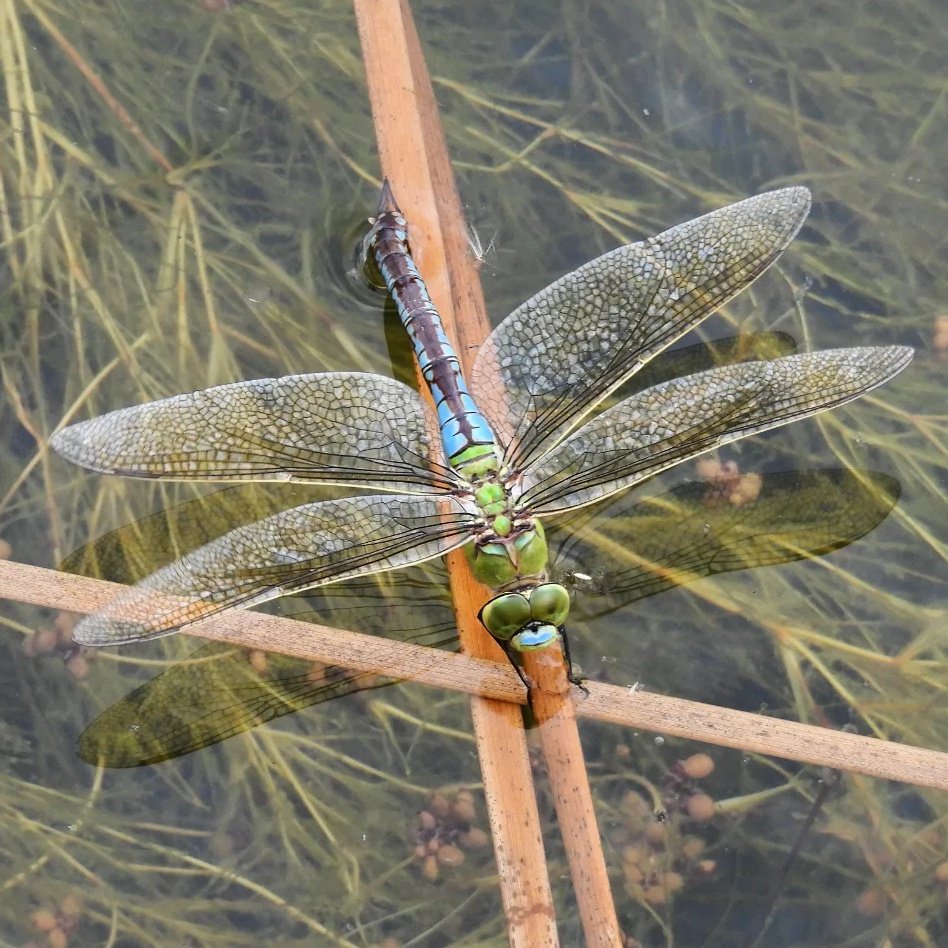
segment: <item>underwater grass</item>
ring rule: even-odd
[[[787,330],[805,348],[897,342],[919,347],[916,363],[898,382],[848,408],[750,443],[731,459],[745,472],[839,463],[888,472],[902,483],[897,511],[866,540],[823,560],[721,578],[576,625],[573,649],[586,672],[679,695],[945,748],[946,365],[931,336],[947,300],[943,11],[931,0],[895,10],[858,2],[839,12],[821,4],[607,3],[588,9],[522,2],[471,11],[446,2],[414,4],[469,215],[489,251],[482,272],[494,320],[553,278],[601,251],[768,186],[805,182],[815,192],[815,212],[775,277],[753,288],[708,327],[709,336],[744,328]],[[0,137],[0,413],[0,534],[16,559],[50,566],[92,537],[195,493],[183,487],[87,476],[45,453],[45,437],[60,424],[135,402],[235,379],[344,368],[404,372],[411,359],[396,329],[385,335],[376,298],[353,286],[346,273],[361,223],[375,201],[376,156],[349,5],[246,1],[216,12],[183,0],[156,12],[118,2],[55,4],[0,2],[0,56],[6,64]],[[72,756],[76,734],[101,708],[193,646],[182,639],[65,666],[50,653],[24,655],[21,644],[60,618],[4,603],[0,636],[3,724],[17,750],[0,780],[0,932],[21,943],[60,930],[75,944],[397,943],[502,944],[503,931],[489,851],[474,851],[430,881],[416,852],[419,817],[441,787],[450,804],[459,789],[478,790],[464,701],[404,686],[330,704],[171,765],[100,776]],[[728,945],[755,938],[776,903],[768,944],[838,944],[846,938],[936,945],[944,940],[946,805],[942,794],[846,776],[827,798],[778,893],[773,890],[823,774],[756,757],[712,749],[713,772],[689,784],[676,777],[678,763],[708,749],[587,724],[587,752],[624,928],[645,943]],[[564,942],[570,943],[570,894],[558,890]],[[696,795],[712,800],[710,818],[694,817]],[[385,608],[368,596],[366,610],[385,625]],[[561,855],[552,827],[546,849],[553,864]],[[650,813],[667,811],[662,840]],[[92,72],[81,75],[62,38]]]

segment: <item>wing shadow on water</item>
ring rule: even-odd
[[[713,575],[819,557],[843,548],[868,533],[888,516],[900,497],[900,482],[888,475],[873,471],[832,468],[734,476],[729,486],[726,478],[688,482],[635,505],[625,496],[572,530],[558,548],[555,569],[558,579],[579,594],[571,614],[582,620],[594,619],[652,595]],[[742,478],[752,478],[752,496],[742,491]],[[599,560],[587,553],[594,537]]]
[[[597,617],[662,591],[715,574],[819,556],[840,549],[867,533],[887,516],[899,497],[899,483],[883,473],[831,469],[762,475],[759,497],[743,505],[733,505],[709,482],[690,482],[636,505],[624,497],[602,509],[577,532],[569,535],[557,552],[556,578],[578,588],[582,617]],[[393,684],[392,680],[271,653],[261,653],[214,642],[203,646],[103,712],[80,736],[77,752],[86,761],[112,767],[132,767],[164,761],[210,745],[284,715],[340,697]],[[443,648],[456,642],[447,599],[432,591],[444,586],[444,575],[421,581],[398,576],[382,586],[363,581],[321,594],[317,614],[321,622],[330,616],[337,624]],[[415,627],[422,597],[429,596],[432,610],[443,610],[446,621],[423,629]],[[620,544],[626,564],[617,569],[604,566],[617,558],[599,553],[605,546]],[[595,533],[595,543],[583,540],[589,530]],[[108,535],[93,545],[101,546],[115,535]]]
[[[393,684],[393,680],[283,655],[238,647],[220,642],[208,642],[102,712],[78,738],[78,755],[87,762],[112,767],[134,767],[172,759],[223,740],[274,719],[332,699]],[[59,568],[70,572],[132,584],[184,553],[238,526],[312,499],[312,491],[298,486],[266,484],[231,487],[176,505],[106,534],[68,556]],[[395,573],[381,573],[268,604],[270,612],[438,648],[456,646],[457,638],[444,570],[438,563]]]
[[[725,472],[635,504],[629,494],[566,518],[551,528],[553,578],[574,588],[580,617],[595,618],[656,593],[715,574],[815,557],[842,548],[870,531],[888,515],[899,497],[899,482],[881,473],[832,469],[757,475]],[[103,711],[79,737],[78,755],[87,762],[121,768],[151,764],[179,757],[293,712],[338,698],[396,683],[376,676],[212,641]],[[190,549],[242,524],[312,498],[312,492],[298,486],[269,484],[239,486],[181,504],[114,531],[72,554],[61,566],[64,570],[131,583]],[[329,587],[288,602],[293,610],[306,600],[313,621],[437,647],[453,647],[456,637],[444,569],[436,563],[398,573],[385,573]],[[773,357],[793,350],[793,339],[781,333],[761,333],[677,350],[661,358],[636,388],[721,363]]]

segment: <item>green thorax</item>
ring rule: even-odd
[[[489,519],[490,528],[471,545],[467,546],[474,576],[481,582],[493,589],[504,587],[518,580],[539,577],[545,573],[548,559],[548,550],[544,532],[539,522],[522,518],[516,519],[503,512]]]

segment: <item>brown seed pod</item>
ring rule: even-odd
[[[57,927],[58,923],[55,913],[47,909],[40,909],[32,913],[31,918],[31,923],[36,930],[43,932],[48,932]]]
[[[268,656],[265,651],[257,649],[252,649],[248,654],[247,659],[249,664],[259,675],[263,675],[267,673],[269,662]]]
[[[440,871],[437,858],[433,855],[429,855],[424,860],[422,864],[422,875],[429,881],[436,881],[440,875]]]
[[[716,861],[712,859],[703,859],[696,863],[696,869],[704,875],[710,875],[714,873],[716,869]]]
[[[60,904],[60,915],[63,920],[63,925],[68,929],[71,925],[75,925],[78,921],[81,915],[82,902],[75,894],[67,894],[62,900]]]
[[[706,821],[711,819],[714,815],[716,809],[714,800],[708,794],[697,793],[688,797],[685,803],[685,810],[689,817],[696,821]]]
[[[757,473],[747,473],[740,477],[728,495],[728,501],[732,506],[739,507],[752,503],[759,497],[763,484],[761,475]]]
[[[450,805],[446,797],[440,793],[435,793],[431,795],[427,809],[440,819],[444,819],[449,815],[450,809]]]
[[[47,934],[48,943],[51,948],[67,948],[68,942],[68,937],[66,933],[62,928],[56,927]]]
[[[448,844],[441,847],[438,852],[437,857],[438,863],[443,866],[451,868],[461,865],[465,859],[465,855],[461,849],[451,844]]]
[[[698,477],[702,479],[711,480],[720,477],[723,472],[723,467],[721,461],[715,456],[704,455],[695,462],[695,471]]]
[[[646,827],[644,833],[645,840],[654,847],[657,848],[663,845],[667,836],[667,827],[665,823],[651,822]]]
[[[90,670],[90,664],[87,658],[81,653],[75,653],[69,657],[66,664],[69,672],[74,678],[81,681],[88,677]]]
[[[884,892],[880,888],[873,887],[863,891],[857,900],[856,905],[857,911],[861,914],[867,917],[873,918],[881,916],[884,912],[886,907],[886,897]]]
[[[622,853],[623,862],[625,865],[632,864],[642,867],[649,865],[652,859],[652,855],[648,848],[641,844],[632,844],[624,849]]]
[[[715,764],[711,756],[705,753],[699,753],[690,756],[680,763],[681,770],[691,779],[695,780],[702,779],[710,775],[715,768]]]
[[[463,796],[460,793],[452,802],[450,806],[452,816],[459,822],[470,823],[476,819],[476,807],[472,796],[469,795]]]
[[[681,845],[681,853],[684,858],[690,861],[697,859],[704,851],[707,845],[700,838],[693,836],[689,836],[684,838]]]
[[[489,842],[489,836],[485,831],[477,827],[472,828],[458,835],[458,841],[461,846],[468,850],[480,849],[486,847]]]
[[[662,879],[662,883],[668,892],[672,893],[681,889],[684,885],[684,879],[682,875],[673,871],[668,871],[663,874]]]
[[[657,883],[645,888],[644,895],[644,899],[648,904],[657,905],[662,905],[667,902],[669,893],[663,884]]]
[[[74,628],[78,621],[78,616],[72,612],[59,611],[53,621],[53,625],[59,634],[62,641],[67,642],[71,642]]]
[[[936,866],[934,873],[936,880],[940,882],[948,882],[948,861],[945,861]]]
[[[932,345],[935,350],[940,353],[948,352],[948,315],[940,315],[935,319],[933,327]],[[0,558],[3,558],[1,554]]]
[[[426,831],[434,830],[437,824],[436,817],[429,811],[421,810],[418,815],[417,821],[419,829]]]
[[[59,641],[59,636],[55,629],[47,626],[43,626],[36,630],[31,637],[32,649],[33,654],[48,654],[54,651]]]
[[[643,886],[636,882],[631,881],[627,881],[626,888],[627,891],[632,898],[640,901],[644,899],[645,890],[644,890]]]

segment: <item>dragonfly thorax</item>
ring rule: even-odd
[[[540,523],[531,518],[502,515],[486,518],[483,530],[468,548],[472,569],[476,578],[493,589],[498,589],[523,579],[533,579],[544,575],[548,559],[548,549],[543,529]]]

